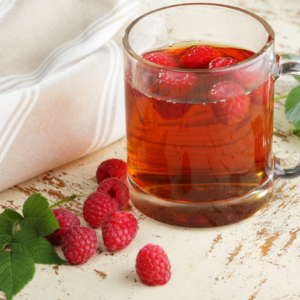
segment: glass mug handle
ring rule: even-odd
[[[291,179],[300,176],[300,152],[298,152],[285,159],[279,158],[275,156],[275,173],[278,179]],[[275,56],[277,61],[275,68],[275,80],[280,77],[284,75],[293,75],[300,76],[300,56],[293,54],[283,54]]]

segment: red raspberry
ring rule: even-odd
[[[159,285],[163,285],[167,283],[170,279],[171,275],[171,267],[170,262],[166,253],[161,247],[157,245],[148,244],[142,248],[139,252],[136,259],[136,270],[138,275],[144,284],[151,286]]]
[[[115,251],[123,249],[130,244],[135,237],[137,233],[138,229],[138,225],[137,220],[132,214],[124,211],[116,211],[116,212],[109,214],[103,223],[102,228],[103,241],[106,247],[110,250]]]
[[[273,77],[269,77],[271,78],[259,87],[251,92],[250,95],[252,103],[253,103],[260,106],[265,105],[271,101],[273,93],[273,87],[274,81]]]
[[[83,210],[83,216],[86,222],[90,225],[94,227],[100,227],[107,216],[110,213],[118,210],[118,204],[116,200],[111,197],[108,193],[104,192],[99,192],[97,191],[96,193],[92,193],[86,200],[84,203]]]
[[[236,83],[241,84],[244,89],[249,90],[256,88],[261,81],[261,75],[260,71],[256,69],[250,70],[250,68],[243,68],[234,73],[232,76]]]
[[[107,178],[114,177],[121,179],[123,182],[127,183],[127,165],[123,160],[117,159],[110,159],[101,163],[98,168],[96,174],[96,176],[98,184],[102,181]]]
[[[96,250],[97,246],[97,239],[95,231],[89,228],[83,227],[74,227],[67,230],[65,234],[62,239],[62,250],[66,259],[70,264],[75,265],[84,264],[88,259],[92,257]]]
[[[203,45],[198,45],[200,46],[195,46],[191,48],[181,57],[180,62],[180,63],[183,68],[194,69],[201,69],[208,68],[210,62],[215,59],[219,57],[223,57],[224,56],[221,51],[211,46]]]
[[[169,102],[162,100],[158,100],[154,98],[151,99],[152,105],[153,107],[164,120],[176,120],[174,119],[182,118],[189,110],[192,106],[191,104],[186,104]]]
[[[250,96],[245,94],[245,90],[239,85],[229,81],[224,81],[226,82],[221,82],[215,85],[208,96],[209,100],[212,102],[217,102],[212,105],[213,112],[221,124],[226,125],[231,125],[236,124],[242,121],[245,117],[249,109],[250,103]]]
[[[152,52],[154,53],[147,54],[144,58],[149,61],[155,63],[159,65],[176,68],[178,66],[175,60],[170,57],[166,54],[159,52]]]
[[[125,206],[128,202],[130,197],[129,194],[129,190],[127,186],[124,182],[117,178],[109,178],[99,183],[97,190],[97,192],[104,192],[108,193],[111,197],[115,199],[118,204],[118,208],[121,208]]]
[[[80,226],[80,221],[78,217],[73,213],[64,209],[53,209],[52,212],[57,220],[60,227],[60,228],[56,230],[52,233],[50,235],[46,236],[46,238],[50,243],[55,244],[61,244],[61,240],[63,236],[67,230],[74,227],[75,226]]]
[[[225,58],[217,58],[213,60],[209,63],[209,68],[217,68],[224,67],[238,63],[238,60],[227,57]]]
[[[157,81],[158,83],[158,77],[161,71],[159,68],[151,67],[147,65],[142,63],[138,63],[136,73],[139,80],[138,84],[139,88],[142,92],[149,92],[149,88],[156,86],[158,86]],[[177,64],[175,60],[168,55],[161,52],[154,52],[152,53],[146,54],[144,58],[147,60],[162,66],[172,67],[176,68]]]
[[[170,71],[166,71],[159,74],[159,87],[166,93],[165,97],[170,97],[175,98],[180,97],[185,95],[189,92],[195,87],[196,79],[198,79],[194,75],[187,73],[174,72]]]

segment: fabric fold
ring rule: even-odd
[[[97,0],[81,1],[66,0],[62,3],[58,1],[46,1],[30,0],[26,1],[18,0],[9,3],[4,0],[0,4],[3,9],[0,15],[0,20],[13,35],[6,34],[6,41],[0,41],[0,54],[5,55],[0,68],[0,191],[4,189],[97,150],[115,141],[125,135],[125,116],[121,44],[120,38],[115,38],[116,34],[124,30],[129,21],[136,17],[139,7],[139,1],[131,0],[95,1]]]

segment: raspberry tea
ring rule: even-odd
[[[158,72],[142,65],[137,65],[136,72],[137,79],[135,88],[125,80],[127,120],[128,171],[130,178],[139,189],[158,198],[175,203],[189,204],[208,203],[212,205],[251,193],[268,180],[268,172],[271,168],[272,127],[273,121],[273,78],[269,77],[262,83],[259,74],[233,73],[198,78],[192,73],[165,71]],[[238,63],[251,57],[254,53],[244,49],[206,45],[197,45],[175,44],[171,47],[151,51],[142,55],[146,59],[155,63],[178,68],[194,69],[201,68],[217,68]],[[266,201],[265,196],[258,199],[247,200],[234,206],[223,207],[221,212],[211,208],[202,210],[197,217],[202,226],[222,225],[229,222],[234,222],[256,212]],[[191,216],[186,215],[187,221]]]
[[[275,180],[300,176],[299,166],[292,166],[293,159],[283,161],[272,154],[273,113],[273,82],[280,76],[287,74],[296,74],[298,55],[276,55],[274,49],[274,31],[266,21],[251,12],[225,5],[198,3],[191,3],[162,8],[148,13],[133,21],[127,28],[123,39],[126,106],[128,168],[128,179],[131,201],[136,208],[151,218],[169,224],[188,227],[209,227],[230,224],[248,218],[263,208],[270,200],[273,193]]]

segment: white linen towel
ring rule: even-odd
[[[121,35],[127,23],[136,16],[140,3],[136,0],[31,0],[0,0],[0,169],[0,191],[56,167],[81,157],[113,142],[125,135],[125,118],[121,45]]]

